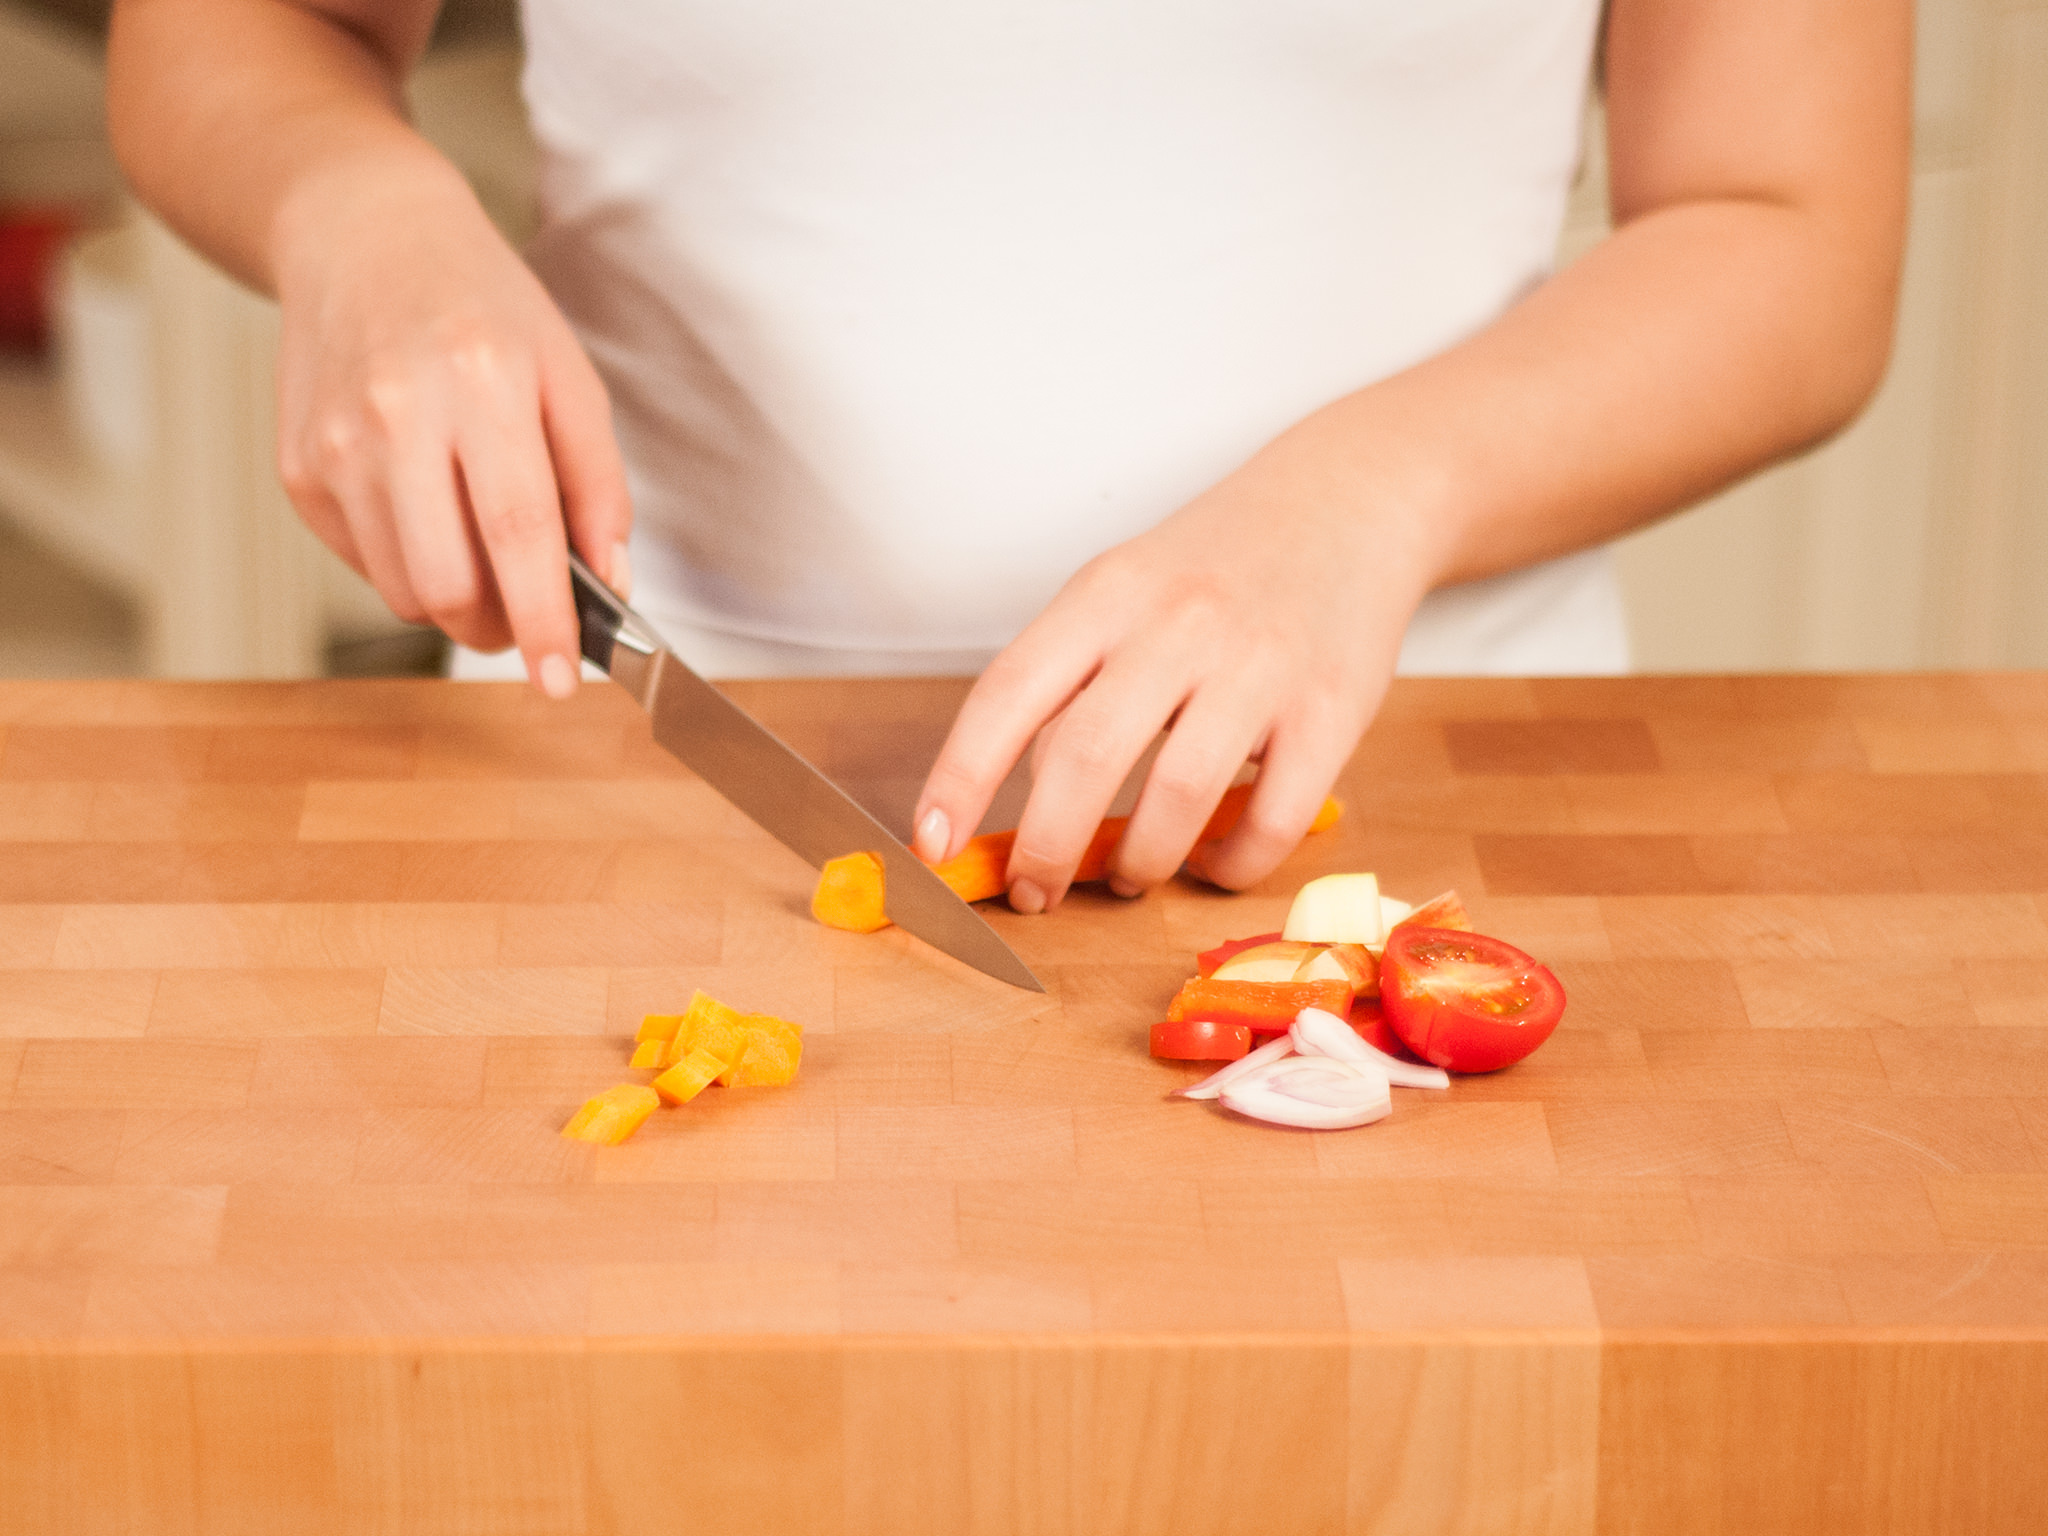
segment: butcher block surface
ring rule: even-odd
[[[1179,883],[1131,903],[1083,889],[1049,917],[988,916],[1049,987],[1041,997],[983,978],[894,930],[855,937],[809,920],[810,871],[653,746],[641,717],[607,684],[560,706],[496,685],[0,683],[0,1530],[223,1532],[1976,1532],[2039,1531],[2048,1490],[2048,676],[1400,681],[1338,787],[1349,814],[1249,894]],[[1149,1059],[1145,1036],[1202,947],[1279,926],[1292,890],[1314,874],[1365,867],[1410,901],[1456,887],[1480,926],[1549,962],[1571,997],[1558,1034],[1527,1063],[1435,1094],[1398,1089],[1389,1120],[1339,1134],[1280,1131],[1165,1095],[1198,1072]],[[806,1026],[803,1074],[791,1089],[713,1090],[604,1150],[556,1134],[583,1097],[624,1080],[634,1025],[698,989]],[[963,684],[841,681],[731,685],[740,700],[841,781],[899,797],[934,754]]]

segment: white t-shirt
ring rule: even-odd
[[[689,659],[716,673],[974,670],[1028,622],[1085,560],[1155,524],[1313,409],[1430,356],[1481,328],[1548,272],[1572,177],[1598,0],[526,0],[527,98],[543,153],[543,229],[530,254],[609,384],[636,505],[636,603]],[[1592,553],[1432,597],[1411,629],[1403,665],[1429,671],[1614,671],[1627,664],[1620,609],[1605,554]]]

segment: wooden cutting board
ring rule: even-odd
[[[39,1532],[1656,1532],[2034,1532],[2048,1497],[2048,676],[1400,682],[1340,786],[1351,814],[1249,895],[1178,886],[1129,904],[1084,891],[1049,918],[990,917],[1053,989],[1042,999],[987,981],[902,936],[829,933],[806,917],[809,872],[662,755],[609,686],[552,707],[516,688],[441,684],[0,684],[0,1529]],[[1163,1096],[1191,1072],[1147,1058],[1144,1035],[1202,946],[1275,926],[1299,881],[1353,867],[1413,900],[1455,885],[1483,926],[1551,962],[1572,996],[1564,1027],[1529,1063],[1434,1095],[1400,1090],[1391,1119],[1351,1133],[1286,1133]],[[808,1026],[803,1079],[791,1090],[715,1091],[602,1152],[555,1135],[586,1094],[623,1079],[633,1025],[698,988]],[[885,794],[930,761],[960,686],[832,681],[735,689],[827,771]]]

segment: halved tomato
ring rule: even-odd
[[[1385,1019],[1381,999],[1374,997],[1355,997],[1348,1014],[1348,1021],[1355,1032],[1371,1046],[1401,1061],[1420,1061]]]
[[[1252,1047],[1252,1033],[1247,1025],[1222,1023],[1205,1019],[1185,1019],[1155,1023],[1150,1030],[1150,1054],[1157,1058],[1179,1060],[1235,1060],[1248,1054]]]
[[[1555,975],[1527,954],[1501,941],[1473,932],[1434,928],[1395,927],[1382,957],[1381,994],[1386,1023],[1425,1061],[1458,1072],[1490,1072],[1525,1058],[1549,1037],[1562,1015],[1566,997]]]

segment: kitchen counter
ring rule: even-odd
[[[0,1528],[29,1531],[956,1532],[2005,1532],[2038,1531],[2048,1485],[2048,676],[1399,682],[1339,786],[1350,812],[1257,891],[1234,897],[1182,883],[1132,903],[1083,890],[1051,917],[989,916],[1050,987],[1044,998],[988,981],[894,931],[853,937],[807,918],[810,872],[653,747],[636,712],[608,685],[563,706],[486,684],[0,684]],[[1552,964],[1572,998],[1563,1027],[1529,1062],[1435,1095],[1399,1089],[1388,1121],[1340,1134],[1287,1133],[1163,1095],[1196,1073],[1147,1058],[1144,1034],[1204,946],[1275,927],[1301,880],[1355,867],[1412,901],[1455,885],[1480,924]],[[694,987],[808,1026],[803,1076],[788,1090],[714,1090],[608,1150],[555,1134],[584,1096],[621,1080],[639,1016],[679,1008]],[[784,683],[733,690],[826,770],[879,794],[915,781],[961,692],[953,682]]]

